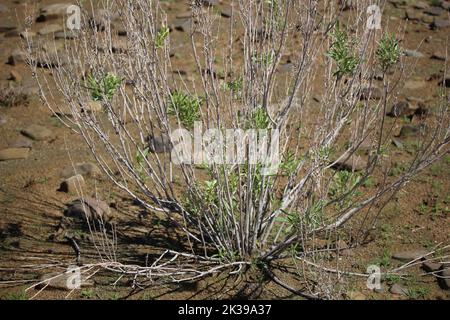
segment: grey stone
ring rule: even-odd
[[[232,9],[229,7],[222,9],[221,12],[222,17],[229,18],[231,18],[232,14]]]
[[[67,30],[65,31],[55,32],[54,36],[56,40],[63,39],[71,40],[76,39],[78,39],[79,35],[79,33],[75,31]]]
[[[443,8],[432,6],[424,10],[424,14],[425,13],[432,16],[439,16],[443,14],[444,12]]]
[[[425,87],[426,87],[426,83],[424,80],[420,80],[416,79],[418,80],[408,80],[405,84],[404,88],[408,90],[416,90],[421,89]]]
[[[413,4],[413,8],[422,10],[425,9],[426,9],[430,6],[427,3],[419,1],[420,2],[417,2]]]
[[[0,151],[0,161],[20,160],[28,158],[29,156],[30,149],[28,148],[8,148]]]
[[[435,51],[431,57],[431,59],[442,61],[446,61],[447,59],[447,57],[445,53],[439,51]]]
[[[5,13],[9,12],[9,8],[5,5],[4,4],[0,4],[0,13]]]
[[[439,271],[441,269],[442,265],[441,263],[437,263],[429,261],[425,261],[424,263],[423,261],[422,267],[426,272],[430,273]]]
[[[364,170],[367,166],[367,160],[364,160],[363,157],[353,154],[349,158],[347,154],[344,154],[337,160],[333,166],[334,169],[339,170],[351,171],[355,171],[355,172]]]
[[[24,129],[20,132],[25,136],[33,140],[38,141],[49,141],[55,138],[54,133],[50,130],[42,126],[36,125],[31,125],[25,129]]]
[[[410,115],[414,113],[410,108],[410,106],[408,102],[406,101],[400,101],[392,106],[390,110],[388,110],[387,115],[390,117],[396,117],[394,118],[406,116]]]
[[[25,51],[18,49],[17,49],[13,51],[13,53],[9,56],[8,60],[8,64],[15,66],[17,64],[26,62],[27,58],[27,55]]]
[[[17,31],[17,27],[15,25],[7,23],[1,23],[0,26],[0,33],[5,33],[13,31]]]
[[[192,33],[194,30],[193,25],[194,27],[194,22],[189,18],[185,18],[181,19],[176,19],[176,20],[173,25],[173,29],[175,29],[179,31],[190,33]]]
[[[172,148],[172,146],[170,142],[170,138],[166,135],[161,135],[157,136],[150,136],[148,139],[149,148],[152,153],[167,153],[171,152]]]
[[[62,182],[59,191],[68,193],[72,193],[74,194],[82,191],[82,189],[85,185],[85,181],[82,175],[78,175],[71,177]]]
[[[415,137],[425,132],[426,128],[426,126],[427,125],[423,124],[416,125],[410,124],[403,126],[400,132],[399,137],[404,138],[411,137]]]
[[[409,50],[408,49],[404,50],[404,52],[405,56],[409,57],[418,58],[424,58],[425,56],[424,54],[416,50]]]
[[[442,20],[437,20],[433,21],[430,25],[430,28],[434,30],[437,29],[442,29],[450,27],[450,20],[446,19],[440,19]]]
[[[413,21],[419,21],[421,19],[422,15],[419,11],[415,10],[408,8],[410,9],[406,9],[405,14],[406,19]]]
[[[10,149],[11,148],[26,148],[31,149],[33,146],[33,141],[24,137],[21,137],[9,144]]]
[[[68,8],[72,5],[69,3],[55,3],[57,4],[53,4],[45,6],[40,9],[39,15],[37,18],[37,22],[43,22],[51,20],[60,18],[66,15]]]
[[[441,271],[438,278],[439,285],[440,285],[442,289],[446,290],[450,290],[450,268],[445,268],[443,265],[441,268]]]
[[[113,219],[111,209],[106,202],[101,200],[89,197],[84,197],[84,198],[76,200],[69,205],[65,213],[65,217],[73,218],[81,220],[87,219],[91,221],[96,221],[111,222]]]
[[[361,89],[360,95],[360,99],[363,100],[368,100],[372,99],[374,100],[378,100],[382,98],[383,94],[381,89],[376,87],[365,87]]]
[[[444,86],[448,88],[450,87],[450,76],[447,76],[441,80],[439,84],[439,86]]]
[[[427,250],[421,249],[416,249],[414,250],[410,250],[406,251],[398,252],[392,255],[392,258],[399,261],[407,263],[418,259],[422,259],[429,253]]]
[[[61,174],[61,178],[67,179],[77,175],[81,175],[84,177],[91,177],[96,178],[101,176],[101,172],[97,165],[96,165],[92,163],[76,163],[75,165],[64,168]]]
[[[57,24],[50,24],[40,29],[38,32],[39,35],[44,35],[53,34],[57,32],[59,32],[63,30],[63,27]]]
[[[407,296],[408,296],[409,292],[410,291],[406,288],[398,284],[393,284],[395,285],[392,285],[389,291],[391,291],[389,292],[396,295]]]

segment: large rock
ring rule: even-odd
[[[39,15],[37,19],[37,22],[42,22],[60,18],[68,14],[68,8],[72,5],[69,3],[55,3],[57,4],[53,4],[45,6],[40,9]]]
[[[67,179],[62,182],[59,191],[69,193],[71,194],[80,193],[85,185],[85,181],[82,175],[77,175]]]
[[[395,104],[394,104],[390,110],[388,110],[387,115],[390,117],[400,117],[409,116],[413,114],[414,114],[414,112],[410,107],[409,103],[406,101],[401,101]]]
[[[441,263],[437,263],[429,261],[424,261],[422,265],[422,269],[429,273],[431,273],[439,271],[441,269],[442,265]]]
[[[71,218],[82,220],[97,221],[112,222],[113,218],[111,210],[107,203],[101,200],[89,197],[84,197],[84,198],[76,200],[69,205],[65,213],[65,216]]]
[[[92,163],[77,163],[75,164],[67,167],[63,169],[62,173],[61,171],[61,176],[63,179],[67,179],[73,177],[77,175],[81,175],[85,177],[90,177],[97,178],[101,176],[101,172],[98,166]]]
[[[148,139],[149,148],[152,153],[167,153],[171,152],[172,148],[170,141],[170,138],[166,135],[162,135],[160,136],[150,136]]]
[[[450,76],[446,76],[448,77],[443,78],[439,84],[440,86],[444,86],[448,88],[450,87]]]
[[[367,167],[367,160],[364,160],[364,158],[355,154],[354,154],[349,157],[347,153],[343,155],[337,160],[333,166],[334,169],[339,170],[343,170],[352,172],[356,172],[365,170]]]
[[[392,285],[389,291],[393,294],[398,295],[404,296],[408,296],[409,292],[410,291],[406,288],[398,284],[393,284],[395,285]]]
[[[416,137],[424,133],[425,133],[426,127],[426,125],[424,124],[420,124],[416,125],[412,124],[407,124],[402,127],[400,132],[399,137],[402,138]]]
[[[31,149],[33,146],[33,141],[27,138],[23,137],[19,137],[11,143],[9,145],[10,148],[26,148]]]
[[[0,151],[0,161],[19,160],[28,158],[29,156],[30,149],[28,148],[8,148]]]
[[[360,94],[360,99],[363,100],[378,100],[382,98],[383,97],[383,93],[381,89],[376,87],[365,87],[361,89]]]
[[[9,57],[8,60],[8,64],[15,66],[21,63],[25,63],[27,60],[27,53],[24,51],[19,49],[15,49]]]
[[[450,27],[450,19],[444,19],[446,20],[440,19],[442,20],[437,20],[433,21],[430,25],[430,28],[434,30],[438,29],[442,29]]]
[[[440,285],[442,289],[446,290],[450,290],[450,268],[444,268],[444,266],[442,266],[441,269],[441,271],[438,278],[439,285]]]
[[[4,116],[0,115],[0,126],[5,125],[8,121],[8,119]]]
[[[425,255],[426,257],[429,252],[426,250],[422,249],[418,249],[410,250],[406,251],[398,252],[392,255],[392,258],[399,261],[407,263],[411,262],[411,261],[424,259]]]
[[[25,136],[33,140],[38,141],[49,141],[54,139],[55,137],[54,133],[50,130],[49,129],[42,126],[36,125],[31,125],[27,128],[22,130],[21,133]]]
[[[39,30],[38,33],[39,35],[43,35],[54,34],[63,30],[63,28],[61,25],[55,24],[49,24]]]

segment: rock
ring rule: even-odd
[[[35,32],[31,31],[23,31],[18,34],[19,37],[25,40],[31,39],[35,37],[36,37],[37,34]]]
[[[421,249],[417,249],[413,250],[410,250],[396,253],[392,255],[392,258],[399,261],[407,263],[418,259],[421,259],[429,253],[427,250]]]
[[[404,149],[404,145],[403,145],[402,141],[396,138],[392,138],[392,143],[399,149]]]
[[[433,21],[430,25],[431,30],[442,29],[450,27],[450,20],[446,19],[447,20],[437,20]]]
[[[33,143],[31,140],[24,137],[21,137],[9,144],[9,147],[12,148],[26,148],[30,149],[33,147]]]
[[[422,15],[419,11],[408,8],[405,12],[405,18],[412,21],[419,21],[421,19]]]
[[[69,40],[78,39],[79,35],[79,33],[74,30],[64,30],[66,31],[55,32],[54,36],[56,40],[64,39]]]
[[[425,133],[424,132],[426,128],[425,124],[413,125],[409,124],[403,126],[398,137],[404,138],[411,137],[415,137],[423,133]]]
[[[430,6],[427,3],[423,2],[419,2],[421,1],[417,2],[413,4],[413,8],[421,10],[427,9]]]
[[[184,19],[176,19],[176,20],[173,25],[173,29],[184,32],[191,33],[194,31],[194,23],[190,18],[186,19],[186,18]]]
[[[0,25],[0,33],[5,33],[13,31],[17,31],[17,27],[15,25],[2,22]]]
[[[3,125],[4,125],[8,122],[6,117],[1,115],[0,116],[0,126]]]
[[[43,275],[40,279],[40,284],[37,285],[36,288],[37,289],[49,288],[58,290],[71,291],[74,289],[78,289],[90,287],[94,287],[94,283],[90,280],[87,280],[85,275],[81,274],[80,284],[80,288],[76,288],[77,279],[74,279],[74,273],[67,272],[62,274],[58,273],[51,273]]]
[[[423,80],[410,80],[406,82],[404,88],[408,90],[418,90],[423,88],[426,87],[426,82]]]
[[[51,20],[60,18],[66,15],[68,11],[67,11],[71,4],[63,3],[55,3],[57,4],[53,4],[45,6],[40,9],[39,15],[36,20],[38,22],[43,22]]]
[[[404,52],[405,56],[409,57],[418,58],[424,58],[425,56],[424,54],[416,50],[409,50],[408,49],[404,50]]]
[[[363,293],[355,291],[349,291],[346,295],[349,300],[360,301],[366,300],[366,296]]]
[[[441,268],[441,271],[438,278],[439,285],[440,285],[442,289],[446,290],[450,290],[450,268],[444,268],[444,264]]]
[[[172,146],[170,142],[170,138],[166,135],[161,135],[163,136],[150,136],[148,139],[149,148],[152,153],[167,153],[171,152],[172,148]]]
[[[369,99],[377,100],[381,99],[383,96],[382,90],[380,88],[374,87],[365,87],[361,89],[360,95],[360,99],[363,100],[371,100]]]
[[[76,193],[80,193],[85,185],[85,181],[82,175],[76,175],[74,176],[69,178],[62,182],[59,191],[67,193],[71,193],[75,194]]]
[[[112,26],[113,22],[119,18],[119,15],[116,13],[114,13],[107,9],[97,9],[90,13],[89,22],[91,28],[94,28],[99,31],[104,31],[108,28]]]
[[[441,269],[442,265],[441,263],[437,263],[428,261],[424,261],[422,265],[422,269],[424,269],[427,273],[431,273],[439,271]]]
[[[33,140],[38,141],[49,141],[54,139],[55,137],[54,133],[50,130],[42,126],[36,125],[31,125],[27,128],[22,130],[21,133],[25,136]]]
[[[25,63],[27,60],[27,55],[25,51],[19,49],[15,49],[12,54],[9,56],[8,61],[7,63],[14,66],[19,64],[20,63]]]
[[[391,286],[389,292],[396,295],[407,296],[409,295],[409,290],[406,288],[398,284],[395,284]]]
[[[212,6],[217,5],[219,4],[219,0],[201,0],[201,3],[206,6]]]
[[[413,115],[412,114],[415,112],[411,110],[410,107],[409,103],[406,101],[401,101],[395,104],[394,104],[390,110],[388,110],[387,114],[389,117],[393,117],[395,118],[400,117]]]
[[[431,59],[442,61],[446,61],[447,59],[447,58],[446,54],[440,51],[436,51],[432,54]]]
[[[61,176],[63,179],[67,179],[77,175],[81,175],[84,177],[91,177],[96,178],[101,176],[101,172],[98,166],[92,163],[78,163],[73,166],[69,166],[62,170]]]
[[[0,151],[0,161],[19,160],[28,158],[29,156],[30,149],[28,148],[8,148]]]
[[[442,8],[434,6],[432,6],[424,10],[424,13],[429,15],[432,16],[439,16],[443,14],[444,12],[444,10]]]
[[[97,113],[102,111],[103,110],[103,106],[102,106],[101,102],[97,101],[89,101],[86,106],[83,107],[83,111],[89,113]]]
[[[15,70],[11,70],[10,73],[8,80],[14,81],[17,82],[22,82],[22,76]]]
[[[364,170],[367,166],[367,161],[363,160],[363,158],[362,157],[355,154],[351,155],[348,159],[348,154],[346,153],[340,157],[335,163],[333,166],[334,169],[339,170],[343,170],[352,172],[355,171],[355,172]]]
[[[414,110],[414,115],[422,117],[427,116],[430,112],[430,111],[427,107],[423,102],[419,102],[416,108],[412,108],[413,112]]]
[[[232,10],[231,7],[228,7],[221,10],[221,16],[227,18],[231,18],[232,14]]]
[[[28,105],[29,101],[29,97],[28,94],[23,91],[23,87],[4,87],[0,88],[0,106],[7,107],[13,107],[23,105]]]
[[[450,87],[450,76],[447,76],[441,80],[439,84],[439,86],[444,86],[448,88]]]
[[[450,11],[450,1],[445,1],[441,2],[441,7],[445,10]]]
[[[44,35],[53,34],[57,32],[59,32],[63,30],[63,27],[57,24],[50,24],[40,29],[38,32],[39,35]]]
[[[294,64],[290,62],[280,65],[279,70],[280,72],[285,73],[291,72],[294,68]]]
[[[427,15],[422,15],[421,18],[421,20],[423,23],[431,25],[434,21],[435,20],[434,17]]]
[[[101,200],[88,197],[83,197],[85,198],[76,200],[69,205],[65,213],[66,217],[78,219],[83,220],[87,219],[91,221],[96,221],[111,222],[113,218],[111,210],[107,203]]]
[[[9,8],[5,5],[4,4],[0,4],[0,13],[5,13],[9,12]]]

